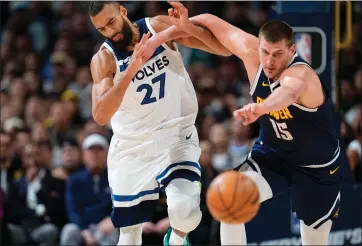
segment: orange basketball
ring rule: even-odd
[[[233,171],[226,171],[216,177],[212,182],[208,188],[206,196],[206,203],[211,214],[216,220],[231,224],[239,224],[248,222],[257,214],[260,205],[259,200],[259,192],[255,183],[247,176],[241,172]]]

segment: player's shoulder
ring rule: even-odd
[[[91,60],[90,66],[92,74],[94,74],[94,76],[98,76],[102,77],[105,75],[109,74],[113,74],[116,70],[116,65],[115,60],[112,53],[106,48],[105,47],[101,47],[93,56]]]
[[[306,63],[299,63],[301,64],[296,64],[287,68],[288,69],[284,70],[281,77],[286,77],[284,76],[292,77],[296,77],[301,78],[307,80],[307,79],[316,78],[318,79],[318,77],[313,69]]]
[[[113,62],[114,64],[114,60],[113,55],[108,49],[103,46],[93,55],[93,56],[91,60],[91,64],[98,65],[105,63],[109,63],[109,64]]]

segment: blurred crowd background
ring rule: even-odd
[[[89,67],[90,59],[104,41],[92,26],[87,13],[88,7],[86,2],[32,2],[1,2],[1,61],[0,76],[1,80],[0,103],[1,115],[0,196],[1,244],[74,245],[84,243],[88,245],[113,245],[117,243],[118,236],[109,219],[112,203],[107,181],[106,160],[108,144],[112,134],[110,128],[100,126],[91,117],[91,99],[92,79]],[[198,95],[199,109],[197,123],[202,151],[200,162],[202,169],[202,208],[204,215],[201,224],[191,235],[191,241],[196,245],[218,244],[216,226],[205,205],[205,192],[211,180],[219,173],[240,164],[248,153],[258,133],[258,125],[244,126],[232,118],[232,112],[250,101],[248,80],[242,62],[235,57],[219,57],[203,52],[181,47],[183,58]],[[361,106],[362,84],[362,3],[353,2],[353,42],[345,49],[341,50],[338,82],[341,89],[340,128],[346,150],[349,168],[357,182],[361,182]],[[268,20],[273,2],[184,2],[191,16],[209,12],[250,33],[257,34],[260,27]],[[165,199],[161,199],[153,221],[144,225],[144,244],[160,244],[168,225]],[[167,14],[168,2],[125,2],[129,18],[134,21],[143,17]]]

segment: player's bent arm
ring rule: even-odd
[[[258,69],[260,63],[258,51],[259,39],[253,35],[246,32],[211,14],[201,14],[193,19],[194,23],[205,27],[212,32],[219,42],[234,54],[240,58],[243,62],[247,70],[250,83],[252,83],[255,75]]]
[[[261,109],[263,114],[273,111],[281,110],[295,103],[299,101],[298,100],[303,94],[306,90],[308,86],[308,82],[302,78],[304,77],[299,74],[295,72],[299,69],[297,67],[293,67],[287,69],[282,75],[280,79],[280,84],[281,86],[274,90],[272,94],[261,103]]]
[[[211,53],[224,56],[229,56],[233,54],[230,51],[222,45],[210,31],[205,28],[201,26],[192,25],[193,36],[181,30],[175,26],[173,26],[168,16],[157,16],[150,19],[152,26],[157,33],[155,37],[157,40],[157,44],[160,45],[163,43],[169,43],[170,41],[174,41],[182,45],[190,48],[194,48],[199,49]],[[190,18],[193,23],[193,19],[197,17]]]
[[[92,58],[91,65],[91,71],[92,77],[94,82],[92,92],[92,114],[94,119],[98,124],[102,125],[106,125],[110,120],[119,107],[123,99],[125,93],[132,78],[131,74],[128,73],[126,68],[120,81],[115,85],[113,85],[113,80],[114,74],[116,70],[116,65],[113,56],[106,49],[102,49]]]

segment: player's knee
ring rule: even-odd
[[[272,189],[268,183],[262,175],[254,171],[253,171],[247,170],[249,171],[242,172],[246,175],[251,179],[254,181],[258,188],[259,192],[259,199],[260,203],[269,199],[273,197]]]
[[[119,240],[117,245],[142,245],[142,224],[138,224],[132,226],[120,228]]]
[[[193,182],[183,179],[175,179],[169,183],[166,189],[167,200],[168,208],[168,213],[171,227],[180,231],[187,233],[194,230],[199,224],[201,220],[202,214],[200,210],[200,186],[198,182]]]

